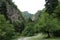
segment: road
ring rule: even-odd
[[[36,36],[28,37],[22,38],[17,39],[19,40],[28,40],[32,38],[37,38],[41,36],[43,34],[39,34]]]

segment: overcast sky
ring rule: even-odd
[[[23,12],[24,11],[28,11],[28,12],[33,14],[37,12],[38,10],[42,10],[44,8],[45,0],[13,0],[13,1],[17,6],[19,9],[19,10]]]

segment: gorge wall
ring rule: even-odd
[[[21,13],[17,7],[12,1],[13,0],[0,0],[0,13],[4,15],[6,19],[7,20],[11,20],[13,23],[13,21],[22,20],[23,18],[22,19],[22,14]]]

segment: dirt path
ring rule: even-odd
[[[17,39],[19,40],[28,40],[32,38],[37,38],[41,36],[43,34],[39,34],[36,36],[28,37],[22,38]]]
[[[28,40],[32,37],[24,37],[26,38],[21,38],[17,40]]]

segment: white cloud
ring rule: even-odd
[[[45,0],[13,0],[14,3],[15,1],[15,3],[20,10],[23,11],[27,11],[33,14],[39,10],[40,10],[44,8]]]

